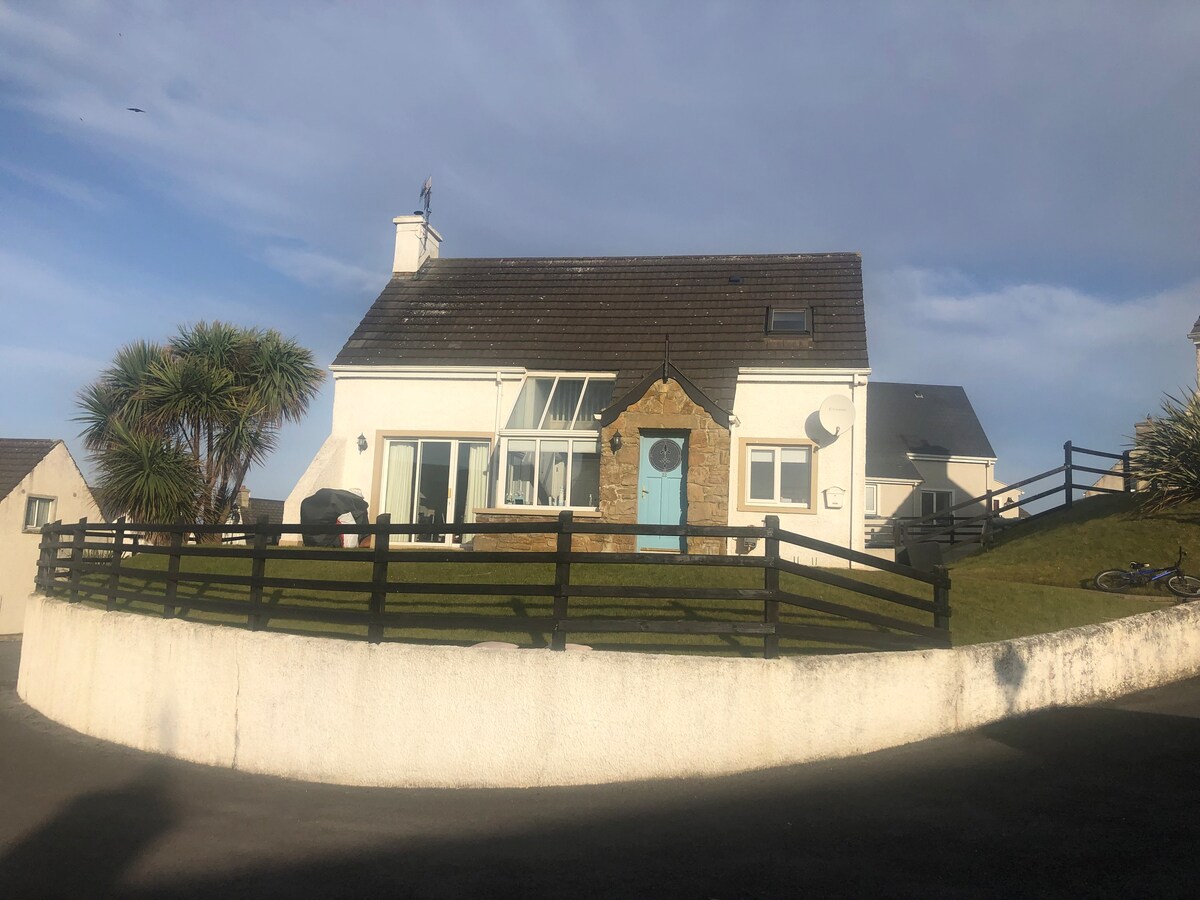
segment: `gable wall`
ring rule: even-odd
[[[778,514],[782,528],[844,547],[861,550],[864,543],[864,477],[866,438],[865,372],[836,376],[813,372],[808,374],[739,376],[734,411],[738,423],[733,431],[728,507],[730,525],[763,525],[765,515]],[[811,509],[798,511],[781,506],[777,512],[745,501],[745,442],[769,444],[773,441],[804,441],[812,446],[816,476]],[[835,438],[822,429],[816,416],[823,400],[833,395],[849,398],[856,406],[854,426]],[[844,565],[844,561],[784,543],[780,552],[801,564]],[[840,510],[827,504],[827,490],[840,487],[843,492]]]
[[[51,521],[73,522],[85,517],[92,521],[103,521],[100,511],[88,487],[65,445],[60,443],[0,502],[0,635],[18,634],[22,632],[26,599],[34,591],[40,533],[26,533],[23,528],[29,496],[51,497],[55,501],[51,513]]]
[[[385,437],[418,434],[425,437],[476,435],[494,436],[515,401],[522,380],[519,371],[478,370],[437,373],[429,370],[371,374],[334,372],[334,398],[331,434],[285,501],[284,522],[300,522],[299,509],[301,501],[319,488],[360,489],[370,505],[372,519],[378,510],[378,474],[383,462]],[[360,433],[366,437],[369,447],[361,453],[356,442]]]
[[[902,514],[920,516],[920,495],[923,490],[952,491],[954,504],[982,495],[993,486],[992,464],[982,461],[913,459],[913,463],[924,480],[913,490],[911,512]],[[983,501],[953,513],[957,517],[981,514],[985,510]]]

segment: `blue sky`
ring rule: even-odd
[[[390,274],[392,217],[417,209],[420,184],[431,173],[443,256],[506,256],[861,251],[874,378],[964,385],[999,455],[998,476],[1011,481],[1058,463],[1063,441],[1119,450],[1137,419],[1195,380],[1194,354],[1186,336],[1200,308],[1200,3],[565,3],[53,3],[0,2],[0,368],[0,435],[66,438],[81,463],[73,396],[130,340],[167,338],[180,323],[215,318],[279,329],[310,347],[328,365]],[[286,429],[283,448],[248,480],[256,496],[284,497],[328,432],[332,393],[327,389],[304,424]]]

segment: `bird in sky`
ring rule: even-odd
[[[143,109],[131,107],[128,107],[127,110],[132,112],[139,113],[143,113],[146,111]]]

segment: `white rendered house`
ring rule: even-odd
[[[470,522],[554,517],[566,507],[579,516],[620,523],[750,525],[777,514],[783,527],[842,546],[863,547],[867,357],[860,256],[853,253],[674,257],[455,259],[439,257],[440,235],[416,215],[398,218],[393,276],[331,366],[335,390],[331,433],[285,503],[285,521],[298,522],[300,501],[322,486],[362,491],[373,515],[388,512],[394,523],[462,523],[464,529],[443,539],[451,545],[471,542]],[[639,550],[680,550],[680,539],[636,538]],[[695,538],[688,550],[727,549]],[[633,537],[595,544],[633,549]],[[397,544],[428,540],[396,537]]]
[[[22,439],[0,438],[0,636],[22,633],[26,600],[34,589],[42,525],[58,520],[70,522],[85,518],[91,521],[103,521],[101,512],[83,476],[63,441],[51,439]]]

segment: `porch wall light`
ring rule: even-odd
[[[615,454],[620,450],[623,445],[623,438],[619,431],[613,434],[609,441],[611,452]]]
[[[357,439],[357,446],[360,453],[365,452],[368,446],[367,441],[364,434],[360,433]]]

